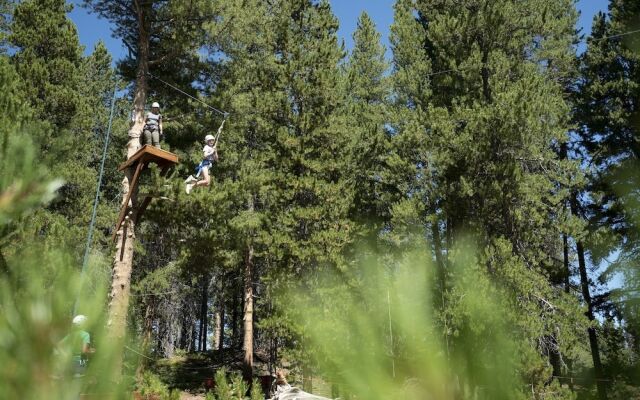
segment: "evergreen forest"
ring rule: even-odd
[[[595,15],[588,35],[579,28],[577,0],[394,0],[388,45],[369,14],[361,13],[349,48],[338,34],[339,22],[329,0],[0,0],[0,399],[166,399],[519,400],[640,400],[640,1],[608,0],[608,9]],[[127,48],[127,57],[114,58],[103,41],[86,50],[70,14],[75,6],[111,24],[113,38]],[[153,116],[160,109],[160,148],[149,142]]]

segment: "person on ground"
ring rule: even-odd
[[[287,382],[285,374],[282,370],[277,370],[275,379],[272,390],[272,397],[277,398],[281,395],[288,392],[292,389],[292,386]]]
[[[163,134],[162,117],[160,113],[160,106],[158,102],[154,102],[152,105],[151,111],[147,112],[145,119],[145,123],[143,131],[145,144],[149,144],[154,146],[160,149],[160,139]]]
[[[73,363],[73,376],[83,376],[86,369],[88,358],[95,351],[90,347],[91,341],[90,334],[86,331],[87,317],[83,315],[76,315],[72,321],[72,331],[62,339],[59,345],[61,351],[71,355]]]
[[[287,382],[285,373],[281,370],[277,370],[275,379],[271,391],[271,400],[332,400],[327,398],[315,395],[305,392],[299,388],[292,386]]]
[[[201,186],[209,186],[210,182],[210,174],[209,170],[218,159],[217,144],[214,136],[210,134],[205,137],[205,145],[203,149],[203,159],[197,168],[196,176],[202,175],[202,179],[199,180],[191,174],[185,181],[186,185],[186,193],[189,194],[194,187]]]

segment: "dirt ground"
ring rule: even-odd
[[[204,400],[206,396],[202,395],[195,395],[188,392],[181,392],[180,396],[180,400]]]

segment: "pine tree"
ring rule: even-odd
[[[546,272],[560,267],[551,255],[557,252],[564,212],[562,204],[574,170],[571,164],[559,161],[553,148],[566,140],[568,106],[554,78],[569,76],[572,57],[571,50],[576,13],[571,3],[540,0],[524,4],[505,1],[480,3],[472,1],[455,2],[427,1],[401,1],[396,4],[396,21],[393,27],[394,65],[399,101],[410,111],[399,111],[399,134],[410,140],[427,143],[413,160],[419,170],[413,183],[425,193],[425,209],[439,221],[432,237],[437,238],[443,226],[448,252],[453,240],[464,233],[475,234],[484,254],[482,258],[494,283],[509,288],[516,299],[506,317],[518,325],[524,357],[520,360],[519,373],[540,390],[544,390],[544,381],[533,378],[534,371],[545,364],[543,357],[556,349],[561,337],[572,337],[574,329],[544,303],[562,303],[563,313],[579,320],[578,305],[547,281]],[[543,313],[547,322],[522,317],[534,313]],[[535,338],[542,344],[540,348],[527,348],[526,342]],[[445,301],[454,304],[459,293],[451,291]],[[457,354],[455,338],[451,338],[453,354]],[[438,240],[434,250],[443,244]]]
[[[225,191],[234,206],[230,210],[229,223],[219,229],[231,231],[232,245],[240,262],[237,269],[243,281],[243,374],[245,381],[251,382],[255,342],[254,326],[258,312],[254,299],[255,282],[260,282],[267,263],[270,243],[268,217],[273,212],[275,196],[272,192],[274,177],[269,167],[273,165],[275,156],[271,149],[276,138],[271,119],[275,90],[271,87],[276,70],[275,56],[272,45],[269,41],[274,36],[273,10],[263,2],[251,1],[226,10],[220,26],[227,26],[227,21],[237,20],[233,27],[227,30],[227,37],[220,46],[231,61],[225,65],[225,72],[219,94],[229,104],[233,116],[224,143],[227,170],[222,172],[227,179],[224,186],[215,189]],[[211,28],[218,30],[218,26]]]
[[[244,281],[244,323],[245,377],[248,377],[254,343],[253,324],[259,317],[264,339],[277,330],[279,336],[293,328],[280,325],[282,320],[265,312],[269,301],[254,305],[252,298],[255,289],[251,282],[265,282],[269,293],[291,287],[295,274],[313,272],[325,265],[335,265],[340,259],[340,252],[348,240],[351,230],[347,217],[351,196],[340,160],[346,149],[345,128],[338,118],[338,104],[341,99],[338,64],[343,54],[337,43],[337,24],[327,2],[284,0],[271,4],[251,1],[241,5],[232,2],[221,5],[222,20],[210,27],[212,45],[217,46],[230,60],[221,66],[222,75],[217,90],[222,102],[229,105],[232,117],[227,126],[221,154],[222,160],[216,174],[216,211],[227,223],[216,227],[231,253]],[[225,38],[212,35],[222,27],[226,28]],[[229,204],[228,214],[222,204]]]
[[[291,0],[283,2],[276,18],[279,28],[277,54],[281,55],[281,72],[278,90],[288,95],[278,98],[279,107],[277,141],[274,150],[276,158],[276,186],[282,189],[277,219],[284,237],[274,238],[276,247],[282,246],[286,249],[282,262],[297,271],[305,271],[318,266],[325,262],[336,262],[337,252],[344,243],[349,228],[344,219],[352,195],[334,161],[339,158],[344,147],[345,133],[332,127],[334,113],[339,100],[337,64],[343,56],[336,38],[337,22],[326,1]]]
[[[222,160],[216,174],[216,204],[212,204],[216,214],[228,222],[216,227],[231,253],[244,281],[244,326],[245,378],[249,377],[253,349],[256,345],[252,326],[259,317],[267,338],[271,332],[287,329],[278,325],[277,318],[269,320],[266,310],[268,303],[253,304],[254,282],[265,282],[270,290],[290,286],[289,280],[296,272],[311,271],[324,264],[335,263],[348,233],[335,223],[346,218],[348,199],[338,200],[347,193],[340,168],[333,160],[340,160],[344,143],[343,132],[334,116],[340,96],[338,62],[342,56],[335,33],[337,26],[327,2],[295,1],[283,1],[269,5],[259,2],[248,2],[241,5],[231,2],[221,6],[221,20],[210,27],[211,45],[219,48],[229,59],[221,68],[221,79],[216,91],[224,104],[229,104],[232,117],[226,127],[221,149]],[[227,28],[225,37],[216,38],[213,34],[223,27]],[[219,206],[229,204],[230,208]]]
[[[385,126],[388,120],[388,106],[390,95],[389,79],[385,75],[389,67],[385,59],[385,49],[380,43],[380,34],[377,32],[372,19],[364,12],[359,18],[357,28],[353,35],[354,47],[344,69],[344,88],[345,98],[343,110],[344,116],[344,129],[349,135],[348,154],[340,168],[346,171],[355,191],[349,217],[359,226],[365,229],[360,233],[365,239],[375,241],[384,225],[389,219],[389,207],[397,193],[389,192],[387,160],[389,156],[390,141]]]
[[[0,0],[0,54],[5,54],[7,46],[7,36],[10,22],[10,18],[12,14],[13,2],[12,0]]]
[[[594,296],[595,283],[605,281],[617,271],[622,271],[626,275],[628,288],[633,291],[638,289],[638,277],[629,266],[637,261],[638,245],[638,197],[633,188],[638,187],[637,171],[640,154],[637,123],[638,107],[637,101],[640,88],[640,57],[637,51],[640,42],[636,37],[625,34],[638,28],[637,16],[640,8],[636,2],[622,1],[610,1],[609,14],[599,13],[594,19],[591,35],[588,39],[586,52],[580,57],[581,67],[581,78],[575,92],[577,132],[574,150],[588,161],[586,195],[576,193],[573,203],[573,210],[588,221],[588,234],[579,242],[581,283],[583,296],[588,307],[587,316],[594,321],[598,307],[616,308],[616,299],[608,296]],[[605,356],[600,350],[598,336],[602,331],[591,327],[589,333],[596,377],[603,378],[605,367],[601,360]],[[617,250],[621,252],[619,258],[596,280],[589,277],[586,270],[586,259],[597,265]],[[632,335],[638,337],[636,325],[637,306],[634,301],[622,301],[619,308],[622,312],[620,318],[626,319]],[[602,398],[605,391],[604,382],[598,382],[598,389]]]
[[[33,139],[40,144],[40,160],[47,165],[52,175],[65,181],[65,185],[60,189],[60,196],[45,209],[38,210],[33,219],[35,229],[41,232],[45,242],[53,242],[69,247],[79,264],[84,248],[95,190],[98,164],[95,154],[99,153],[106,128],[109,104],[104,103],[106,85],[111,86],[111,60],[103,46],[87,59],[81,57],[82,50],[73,24],[66,15],[70,8],[63,2],[21,2],[16,8],[9,38],[15,49],[12,58],[27,98],[44,127]],[[98,232],[106,230],[107,226],[99,223]],[[101,135],[93,135],[97,128]]]
[[[17,71],[25,83],[23,89],[30,103],[40,119],[47,121],[57,128],[68,128],[77,110],[80,100],[78,92],[78,73],[81,61],[81,51],[75,25],[65,16],[71,9],[64,0],[47,0],[45,1],[25,1],[16,6],[11,23],[9,41],[16,50],[13,60]]]
[[[41,189],[29,197],[29,185],[44,177],[40,169],[29,169],[31,161],[36,157],[37,152],[35,146],[19,146],[19,142],[23,140],[30,144],[29,132],[42,127],[31,123],[32,112],[18,85],[20,79],[7,56],[0,56],[0,85],[3,91],[3,95],[0,101],[0,146],[2,158],[0,181],[0,192],[7,200],[0,209],[0,219],[2,226],[0,233],[0,273],[8,272],[6,258],[8,252],[14,253],[16,248],[6,249],[11,244],[10,240],[12,235],[21,228],[20,217],[33,212],[40,204]],[[14,156],[10,151],[19,151]],[[27,198],[23,201],[17,201],[23,197]],[[27,125],[29,129],[24,129]]]

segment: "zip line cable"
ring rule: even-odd
[[[114,114],[118,83],[117,79],[115,79],[114,88],[111,103],[110,115],[108,125],[107,133],[106,133],[99,175],[93,207],[92,215],[87,237],[81,273],[81,283],[88,264],[89,252],[91,247],[97,211],[100,195],[101,186],[104,173],[104,167],[107,153]],[[73,314],[76,315],[80,293],[78,293],[78,297],[74,305]]]
[[[609,36],[604,36],[600,38],[591,38],[591,41],[594,42],[613,39],[630,35],[638,33],[640,33],[640,29],[635,30],[622,33]],[[588,42],[589,37],[584,39],[580,41]]]
[[[147,74],[151,77],[159,81],[169,87],[190,98],[200,103],[210,109],[222,115],[225,119],[228,117],[229,113],[218,109],[199,99],[189,94],[175,86],[148,72]]]
[[[218,109],[199,99],[189,94],[177,87],[148,72],[147,73],[150,77],[159,81],[174,90],[200,103],[206,107],[222,115],[225,120],[229,117],[229,113]],[[640,33],[640,29],[626,32],[618,34],[596,38],[585,38],[578,41],[588,43],[588,41],[595,42],[614,39],[635,34]],[[442,75],[454,72],[459,72],[473,68],[482,65],[480,64],[459,68],[453,68],[434,72],[426,74],[427,77]]]
[[[229,113],[218,109],[199,99],[189,94],[177,87],[165,81],[149,72],[147,73],[150,77],[159,81],[165,85],[198,102],[221,115],[226,119],[228,117]],[[588,43],[589,39],[594,42],[609,40],[640,33],[640,29],[630,31],[608,36],[606,36],[599,38],[585,38],[578,41]],[[453,72],[458,72],[475,67],[477,65],[460,68],[455,68],[438,71],[426,74],[427,77],[441,75]]]

